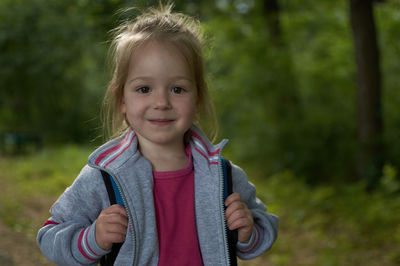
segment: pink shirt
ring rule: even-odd
[[[190,151],[190,145],[184,150],[189,157],[189,162],[185,168],[175,171],[159,172],[153,171],[154,181],[154,198],[159,244],[159,266],[170,265],[179,266],[188,265],[192,266],[203,265],[201,254],[198,242],[194,210],[194,176],[192,158]]]

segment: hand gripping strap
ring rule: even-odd
[[[106,187],[110,202],[110,205],[118,204],[122,206],[124,206],[124,204],[118,188],[115,182],[111,176],[106,172],[101,170],[102,177]],[[122,243],[114,243],[112,246],[111,252],[102,257],[100,261],[100,265],[103,266],[109,266],[114,265],[115,260],[117,256],[122,245]]]

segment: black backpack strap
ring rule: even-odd
[[[110,177],[110,175],[106,172],[102,170],[101,171],[102,176],[106,187],[110,202],[110,205],[112,205],[116,204],[116,199],[114,191]]]
[[[236,247],[236,246],[238,239],[238,233],[237,229],[231,231],[228,227],[227,230],[227,234],[229,253],[230,261],[232,266],[237,266]],[[224,186],[225,191],[227,191],[226,195],[229,195],[233,193],[232,169],[232,167],[230,161],[222,157],[223,164]]]
[[[103,266],[109,266],[114,265],[115,260],[117,256],[122,245],[122,243],[113,243],[111,252],[102,257],[100,261],[100,265]],[[113,205],[117,203],[115,191],[112,184],[111,176],[106,172],[102,170],[101,171],[102,176],[106,187],[110,202],[110,205]]]

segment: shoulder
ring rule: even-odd
[[[247,181],[247,176],[244,170],[239,166],[235,164],[231,161],[230,161],[232,172],[232,176],[235,176],[237,178],[246,179]]]
[[[88,165],[85,165],[80,172],[70,187],[69,186],[65,192],[69,192],[71,189],[75,193],[84,195],[85,194],[89,193],[94,190],[96,190],[103,185],[104,187],[104,183],[102,179],[101,171]]]
[[[239,189],[244,185],[249,185],[254,186],[248,180],[247,174],[245,172],[242,168],[230,161],[231,168],[232,174],[233,183],[234,187],[234,191],[238,191],[236,190]]]
[[[72,217],[83,216],[90,220],[96,218],[101,211],[109,205],[108,195],[101,174],[100,170],[94,168],[87,165],[81,170],[78,176],[71,185],[64,192],[58,199],[51,209],[52,215],[63,217]]]
[[[232,163],[231,162],[232,170],[233,190],[234,192],[238,192],[241,196],[242,200],[247,204],[249,208],[257,208],[263,210],[261,211],[265,211],[265,206],[257,197],[256,188],[254,184],[248,180],[247,174],[245,172],[242,168]]]

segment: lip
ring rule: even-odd
[[[153,124],[156,125],[167,125],[173,122],[175,120],[171,119],[149,119],[148,121]]]

